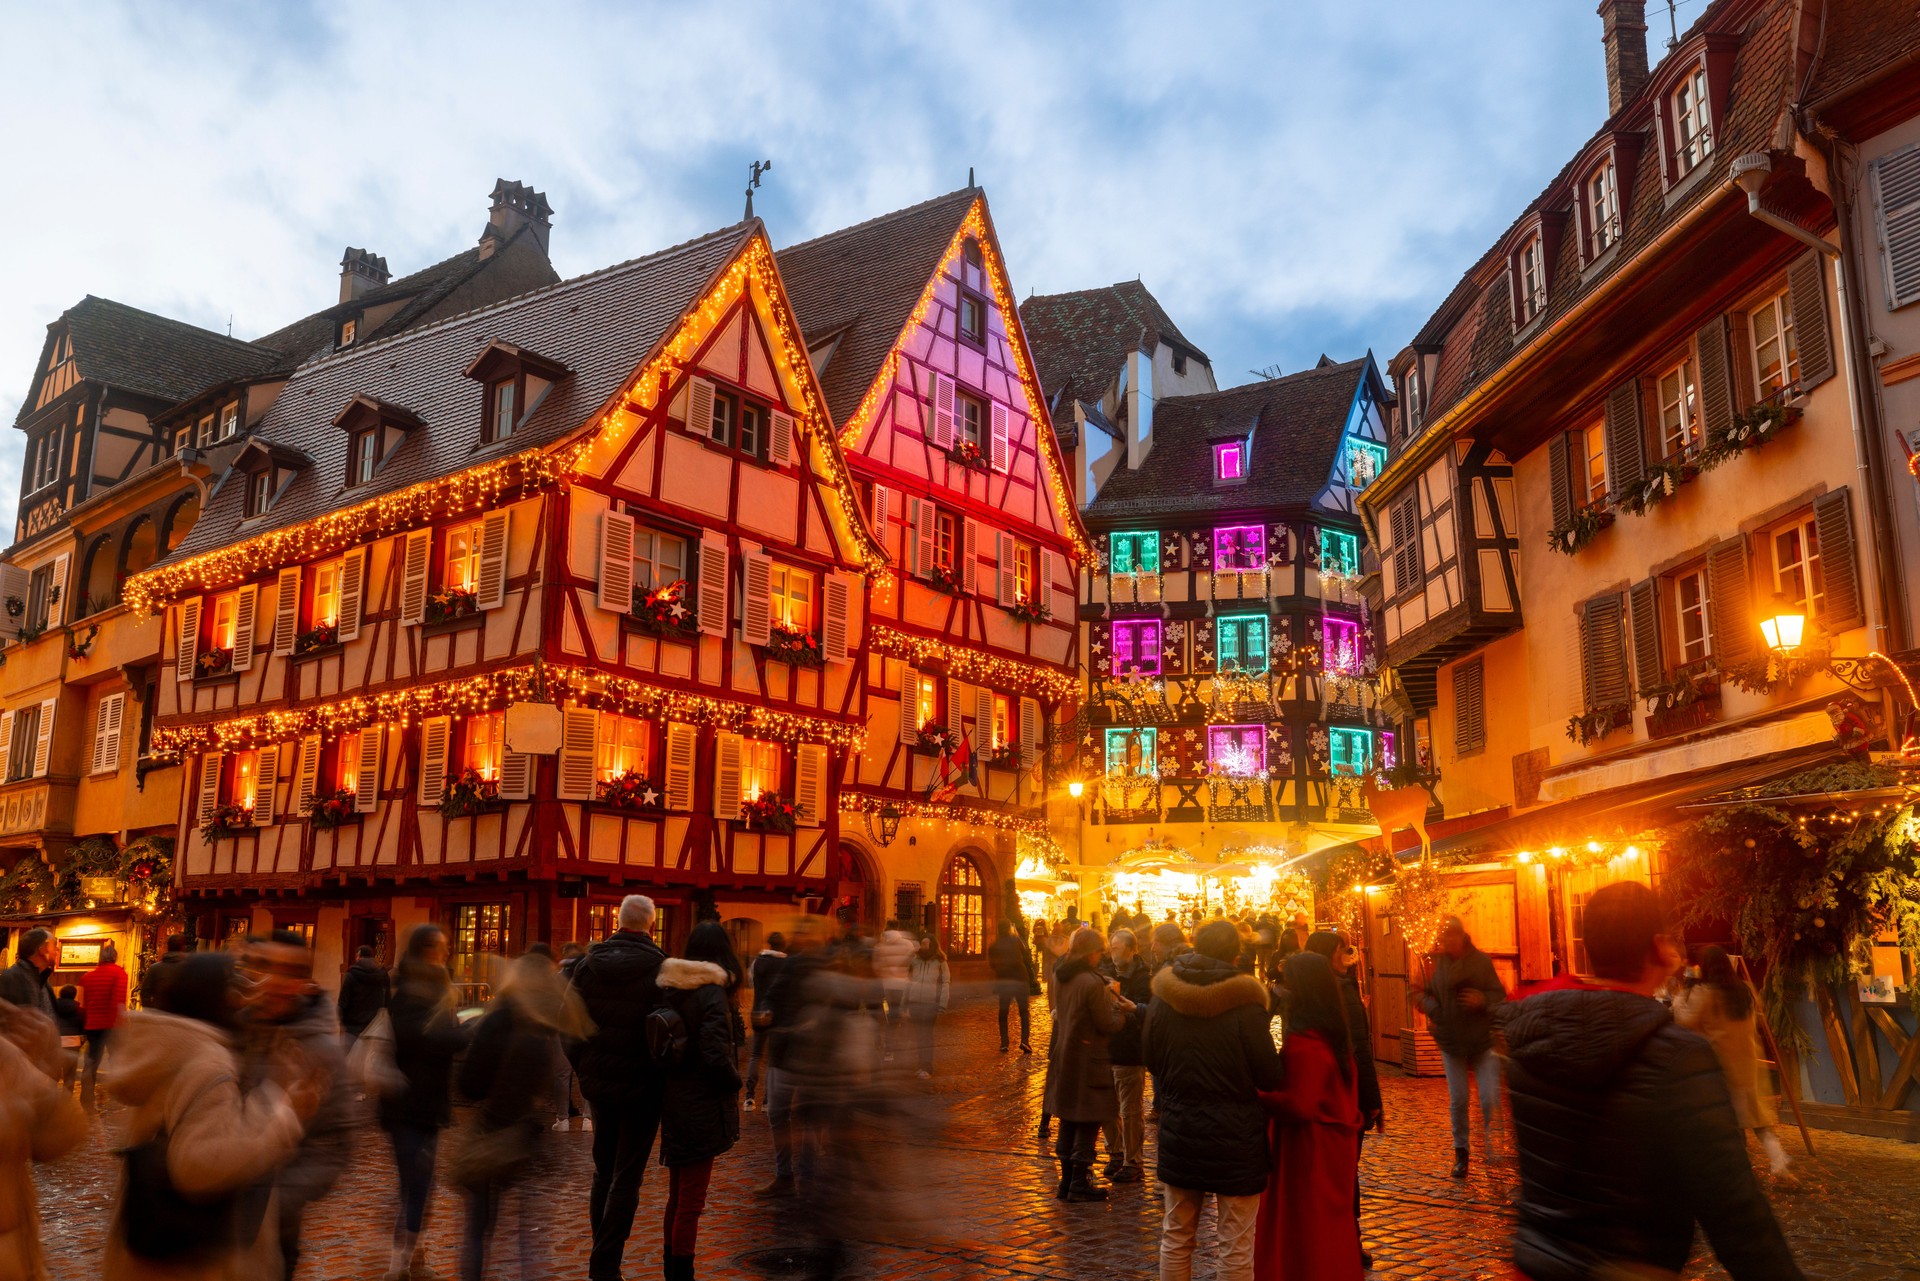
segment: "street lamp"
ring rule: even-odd
[[[889,847],[896,837],[904,813],[896,806],[889,802],[882,804],[877,811],[868,810],[864,817],[869,836],[882,847]]]
[[[1768,647],[1785,658],[1790,657],[1802,644],[1806,619],[1805,610],[1781,595],[1776,593],[1771,614],[1759,622]]]
[[[1067,788],[1069,796],[1077,801],[1084,795],[1084,782],[1080,779],[1076,778],[1068,781]]]

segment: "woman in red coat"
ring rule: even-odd
[[[1344,1008],[1330,963],[1316,952],[1301,952],[1287,957],[1281,974],[1285,993],[1285,1038],[1282,1050],[1287,1086],[1259,1095],[1269,1118],[1273,1166],[1259,1209],[1255,1248],[1255,1281],[1361,1281],[1363,1274],[1358,1239],[1352,1228],[1352,1200],[1361,1123],[1352,1049]]]

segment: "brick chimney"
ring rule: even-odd
[[[1649,77],[1646,41],[1645,0],[1601,0],[1597,11],[1603,22],[1603,39],[1609,95],[1609,115],[1617,114],[1624,104],[1636,97],[1644,87]]]
[[[339,301],[343,303],[362,296],[387,284],[391,277],[385,258],[366,250],[348,247],[341,261]]]
[[[492,193],[489,221],[480,238],[481,258],[488,258],[523,228],[531,227],[531,233],[544,255],[549,247],[551,208],[544,194],[520,182],[498,179]]]

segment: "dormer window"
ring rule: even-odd
[[[483,442],[494,442],[510,438],[527,423],[550,389],[569,373],[565,366],[509,342],[497,339],[490,341],[466,371],[466,376],[482,383],[485,389],[481,435]]]
[[[334,420],[334,426],[348,434],[348,448],[344,482],[347,488],[367,484],[374,479],[381,463],[407,434],[424,426],[423,420],[405,408],[363,394],[355,396]]]
[[[515,379],[504,379],[493,383],[490,392],[491,416],[489,438],[495,441],[509,437],[517,424],[516,409],[516,396],[517,388]]]
[[[251,518],[265,514],[294,476],[312,463],[310,457],[301,451],[264,441],[256,437],[242,446],[233,462],[234,474],[233,483],[242,486],[244,517]]]
[[[220,439],[230,439],[239,432],[239,405],[236,400],[224,406],[220,414]]]
[[[1171,362],[1173,371],[1176,376],[1184,376],[1187,371],[1187,357],[1183,352],[1176,351],[1172,353]]]
[[[1587,256],[1589,260],[1596,258],[1619,239],[1621,233],[1618,189],[1614,162],[1610,156],[1587,179],[1585,190],[1585,215],[1587,222]]]
[[[1702,65],[1690,71],[1673,91],[1670,99],[1674,141],[1673,150],[1676,174],[1683,175],[1711,155],[1713,146],[1708,110],[1706,68]]]
[[[351,345],[355,340],[357,328],[357,322],[355,318],[346,318],[341,324],[337,347],[344,348]]]
[[[1516,259],[1517,324],[1525,325],[1545,309],[1547,292],[1544,258],[1541,239],[1538,235],[1530,236],[1522,245]]]
[[[246,517],[253,517],[263,514],[269,507],[272,496],[272,472],[270,468],[264,468],[248,475],[246,488],[245,513]]]
[[[1410,437],[1419,430],[1422,420],[1422,408],[1421,401],[1422,383],[1417,363],[1407,370],[1404,403],[1406,434]]]
[[[362,485],[371,481],[379,458],[378,435],[372,428],[354,432],[350,442],[349,485]]]
[[[1215,463],[1214,471],[1216,483],[1236,483],[1245,481],[1247,464],[1246,445],[1242,442],[1217,443],[1214,447]]]

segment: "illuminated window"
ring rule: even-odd
[[[1708,657],[1712,651],[1709,583],[1703,567],[1674,576],[1676,621],[1681,663],[1688,664]]]
[[[930,673],[920,673],[919,678],[918,705],[919,709],[919,723],[923,725],[936,720],[939,707],[939,681],[935,675]]]
[[[937,905],[946,954],[954,958],[969,958],[983,955],[986,944],[985,884],[980,869],[969,856],[963,853],[955,856],[949,864],[938,888]]]
[[[1365,729],[1334,728],[1329,731],[1330,773],[1335,776],[1360,776],[1371,773],[1373,766],[1372,733]]]
[[[215,598],[212,613],[210,644],[217,649],[230,650],[234,647],[236,633],[237,595],[230,593]]]
[[[228,802],[245,810],[254,808],[260,784],[258,776],[258,755],[256,751],[247,750],[233,753],[230,758],[231,780]]]
[[[772,617],[775,624],[794,631],[810,632],[812,627],[812,599],[813,573],[809,570],[778,564],[772,567],[771,586]]]
[[[1367,441],[1349,441],[1349,476],[1352,489],[1364,489],[1376,478],[1386,463],[1387,451],[1383,446]]]
[[[1587,428],[1580,438],[1584,455],[1584,466],[1582,476],[1585,489],[1585,503],[1592,504],[1602,501],[1607,496],[1607,486],[1604,421],[1596,421]]]
[[[992,721],[990,732],[989,750],[998,751],[1005,748],[1011,744],[1011,720],[1012,712],[1010,695],[995,693],[992,697]]]
[[[1333,573],[1348,577],[1357,577],[1359,570],[1359,556],[1357,536],[1351,533],[1322,527],[1320,531],[1320,565],[1323,573]]]
[[[742,401],[739,410],[739,449],[744,453],[756,457],[760,455],[765,436],[766,411],[760,407]]]
[[[630,772],[639,776],[646,776],[648,768],[647,750],[649,741],[649,723],[643,719],[602,712],[598,719],[598,758],[599,778],[608,781],[616,780]]]
[[[1692,358],[1685,358],[1658,379],[1659,418],[1663,455],[1669,457],[1681,454],[1699,443],[1700,434],[1697,386]]]
[[[654,590],[687,578],[687,544],[685,539],[644,528],[635,528],[634,581],[637,589]]]
[[[506,379],[494,384],[492,390],[493,422],[493,439],[503,439],[510,436],[516,428],[516,385],[514,379]]]
[[[1246,447],[1241,441],[1214,445],[1216,481],[1236,481],[1246,479]]]
[[[312,626],[333,626],[338,623],[341,605],[341,584],[342,562],[337,560],[323,563],[315,567],[311,619]]]
[[[340,328],[339,347],[345,347],[351,345],[355,340],[357,329],[356,319],[350,318],[343,321]]]
[[[1139,777],[1157,775],[1157,750],[1156,731],[1153,727],[1141,728],[1110,728],[1106,730],[1105,745],[1106,773],[1109,778]]]
[[[335,745],[335,761],[341,790],[353,791],[357,789],[358,767],[360,756],[360,742],[362,733],[376,731],[353,731],[341,735]]]
[[[1161,670],[1161,621],[1152,619],[1118,620],[1111,625],[1112,674],[1117,677],[1135,673],[1158,675]]]
[[[500,777],[504,747],[504,712],[472,714],[466,721],[463,767],[475,771],[482,779],[493,780]]]
[[[449,939],[449,973],[454,981],[460,983],[479,982],[485,977],[480,960],[484,956],[504,957],[512,948],[509,907],[502,902],[459,906],[455,908]]]
[[[1796,382],[1799,376],[1793,312],[1789,293],[1783,292],[1748,313],[1756,382],[1760,395],[1764,397]]]
[[[1110,535],[1109,571],[1115,574],[1148,573],[1157,571],[1160,565],[1160,539],[1157,531],[1117,533]]]
[[[1323,667],[1326,672],[1350,675],[1359,674],[1362,664],[1360,625],[1356,620],[1328,617],[1323,620]]]
[[[1793,603],[1804,608],[1817,619],[1825,614],[1824,576],[1821,564],[1817,527],[1811,516],[1802,516],[1773,532],[1768,540],[1771,551],[1775,591]]]
[[[447,532],[443,584],[447,588],[471,592],[476,590],[479,576],[482,522],[474,522],[453,527]]]
[[[1030,605],[1036,603],[1039,598],[1037,576],[1037,566],[1038,558],[1035,548],[1028,544],[1018,542],[1015,546],[1015,591],[1017,600]]]
[[[1265,614],[1223,616],[1216,621],[1216,644],[1219,670],[1265,673],[1269,665],[1268,638],[1268,620]]]
[[[1261,525],[1216,527],[1214,533],[1215,570],[1220,571],[1249,571],[1265,567],[1265,527]]]
[[[1265,772],[1265,727],[1260,725],[1209,726],[1208,731],[1209,759],[1216,771],[1232,777],[1255,777]]]
[[[777,743],[745,738],[742,747],[742,798],[748,802],[764,796],[778,794],[781,782],[781,765],[780,748]]]
[[[1614,163],[1608,158],[1589,176],[1586,186],[1586,210],[1588,221],[1588,258],[1596,257],[1619,239],[1620,232],[1617,183]]]
[[[949,511],[936,509],[934,517],[934,556],[936,565],[952,573],[956,568],[957,521],[954,514]]]
[[[1692,71],[1674,91],[1671,100],[1674,129],[1674,152],[1676,173],[1685,174],[1712,153],[1713,146],[1706,105],[1706,80],[1704,65]]]

